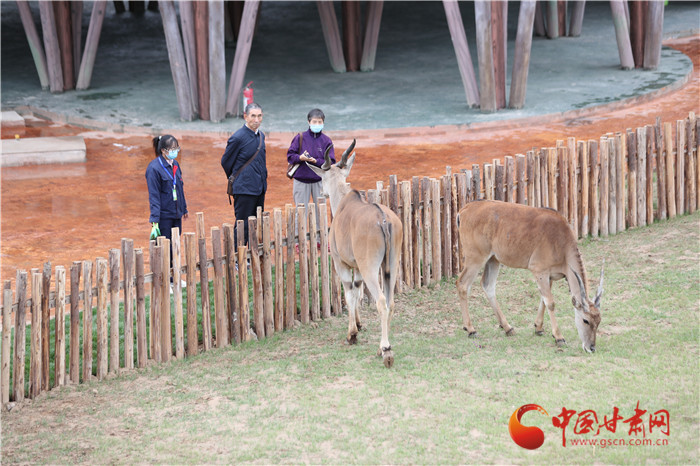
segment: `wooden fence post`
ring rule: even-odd
[[[284,253],[282,243],[284,225],[282,218],[282,212],[280,208],[275,208],[273,212],[274,217],[275,265],[275,331],[284,331],[284,325],[285,297],[284,294]]]
[[[171,251],[170,240],[164,237],[159,237],[162,247],[161,256],[163,261],[161,270],[163,277],[162,282],[160,318],[161,344],[161,357],[163,362],[169,362],[172,358],[172,337],[171,314],[170,285],[171,274],[170,269],[170,263]]]
[[[262,270],[263,274],[262,278],[263,296],[263,309],[265,336],[269,337],[273,335],[275,330],[274,321],[274,311],[272,274],[271,245],[271,220],[269,212],[264,212],[262,218],[262,241],[263,245],[262,264]]]
[[[318,242],[317,233],[316,208],[315,203],[310,203],[308,214],[309,220],[309,274],[310,280],[309,285],[311,292],[311,318],[316,321],[320,319],[320,296],[318,268],[318,253],[317,246]]]
[[[14,359],[13,370],[13,385],[14,401],[19,402],[23,401],[25,397],[25,377],[26,333],[26,309],[27,299],[26,295],[27,281],[27,272],[23,270],[17,270],[16,275],[16,293],[18,306],[15,315]]]
[[[109,274],[110,314],[109,368],[109,372],[118,373],[119,369],[119,358],[120,354],[119,349],[120,338],[119,331],[119,305],[120,249],[110,249],[109,254]]]
[[[677,210],[676,195],[676,172],[675,157],[673,145],[673,139],[671,123],[664,123],[664,138],[666,154],[666,182],[667,198],[668,218],[675,218]]]
[[[212,346],[211,307],[210,309],[209,283],[208,276],[208,258],[207,254],[206,241],[203,224],[203,213],[197,213],[198,221],[198,225],[202,223],[201,232],[198,226],[198,256],[200,268],[200,282],[202,310],[202,320],[204,351],[210,350]],[[239,239],[242,235],[243,229],[241,225],[241,228],[237,228]]]
[[[422,181],[422,193],[423,215],[423,266],[422,268],[423,280],[424,285],[429,287],[432,282],[431,272],[432,254],[432,214],[430,180],[425,176]]]
[[[238,255],[239,271],[238,275],[239,281],[239,297],[240,301],[239,306],[239,316],[241,338],[244,342],[253,340],[250,329],[250,315],[248,293],[248,285],[247,262],[246,258],[247,252],[247,247],[239,245],[238,250]]]
[[[615,152],[614,137],[611,133],[607,135],[608,173],[608,234],[613,235],[617,234],[617,178],[618,174],[617,157]]]
[[[442,252],[442,275],[448,277],[452,277],[452,197],[451,176],[443,174],[440,188],[442,192],[443,202],[442,201],[443,210],[442,221],[440,222],[442,226],[442,235],[443,241],[441,242]]]
[[[654,186],[653,175],[654,158],[653,143],[654,139],[653,132],[653,127],[650,125],[646,125],[646,152],[647,156],[646,163],[646,201],[647,211],[646,216],[648,224],[652,224],[654,221],[653,196],[653,184]]]
[[[330,318],[331,314],[330,278],[329,261],[328,223],[326,202],[320,202],[318,207],[319,213],[320,247],[321,289],[321,294],[322,298],[321,305],[321,313],[323,318]]]
[[[441,199],[440,180],[430,179],[432,191],[431,195],[432,207],[432,232],[433,270],[433,277],[436,282],[442,281],[442,242]]]
[[[412,275],[413,273],[413,284],[415,288],[421,288],[421,275],[422,241],[421,215],[420,192],[420,178],[413,175],[411,183],[412,187],[411,194],[411,211],[412,233],[411,242],[413,266]]]
[[[32,273],[32,287],[31,291],[32,295],[31,315],[32,326],[31,330],[30,361],[30,371],[29,390],[30,398],[35,398],[42,392],[42,338],[41,310],[42,288],[42,273],[37,271]]]
[[[5,280],[3,290],[2,334],[2,347],[1,376],[0,383],[1,401],[3,405],[9,402],[10,396],[10,355],[11,332],[12,326],[11,319],[12,297],[11,280]]]
[[[626,133],[627,145],[627,161],[629,177],[628,178],[628,218],[627,222],[630,228],[638,226],[637,203],[638,160],[637,145],[637,139],[635,133],[629,128]]]
[[[678,215],[683,215],[685,212],[685,147],[686,140],[685,133],[685,125],[684,120],[677,120],[676,129],[676,155],[675,159],[676,163],[676,210]]]
[[[195,246],[196,238],[195,233],[189,232],[184,234],[185,257],[187,268],[186,272],[187,294],[187,355],[192,356],[198,354],[198,329],[196,291],[196,250]]]
[[[687,151],[687,175],[686,182],[688,193],[686,197],[688,200],[688,209],[689,213],[693,213],[697,208],[697,199],[698,195],[697,186],[697,153],[694,141],[697,139],[695,133],[697,124],[694,112],[690,112],[689,116],[686,121]]]
[[[249,231],[249,239],[250,257],[251,271],[253,282],[253,312],[256,336],[260,339],[265,338],[265,333],[264,318],[263,314],[264,310],[262,282],[261,268],[259,252],[258,229],[258,222],[257,217],[248,217]]]
[[[66,274],[65,266],[56,266],[55,317],[55,355],[54,374],[55,378],[54,383],[55,386],[63,386],[66,378],[66,363],[65,356],[66,352],[65,329],[65,308]],[[6,326],[3,325],[3,332]]]
[[[563,143],[557,147],[557,152],[558,168],[557,172],[558,180],[557,184],[558,198],[558,204],[557,209],[569,223],[569,170],[568,149],[564,146]]]
[[[646,128],[642,127],[636,129],[637,157],[637,192],[636,194],[637,226],[645,226],[647,223],[646,212],[647,208],[646,203],[646,166],[647,162],[646,141]]]
[[[214,295],[215,321],[216,338],[215,340],[217,349],[229,344],[227,315],[224,294],[224,272],[222,264],[221,230],[217,227],[211,227],[210,232],[211,232],[212,250],[214,278],[213,277]]]
[[[98,381],[104,379],[108,372],[109,355],[108,338],[108,316],[107,305],[109,289],[109,264],[107,260],[102,258],[97,258],[95,265],[96,274],[97,302],[96,324],[97,334],[97,362],[96,373]]]
[[[577,237],[579,233],[579,209],[580,203],[579,198],[580,190],[579,175],[578,170],[579,166],[579,162],[576,139],[570,136],[567,140],[567,148],[569,160],[569,165],[568,169],[569,175],[569,219],[572,226],[573,230]]]
[[[656,156],[657,184],[657,219],[662,220],[668,218],[667,210],[666,167],[666,158],[664,154],[663,129],[662,128],[660,117],[657,117],[654,129]]]
[[[133,305],[134,293],[134,255],[133,240],[125,238],[123,238],[121,244],[122,259],[124,266],[124,368],[131,369],[134,367],[134,340],[133,336],[134,328],[134,309]]]
[[[595,140],[589,140],[588,143],[589,151],[590,181],[591,185],[590,190],[590,198],[589,205],[591,209],[591,236],[598,237],[600,228],[600,213],[599,190],[600,167],[598,159],[598,142]]]
[[[307,324],[310,320],[309,303],[308,263],[308,256],[307,248],[308,244],[307,235],[307,229],[308,221],[305,205],[299,205],[296,210],[297,212],[298,223],[299,263],[299,282],[300,304],[300,319],[303,324]]]
[[[580,186],[581,190],[580,197],[580,218],[579,222],[580,228],[580,237],[587,237],[590,231],[589,224],[590,219],[589,206],[589,190],[590,186],[589,171],[589,161],[588,146],[585,141],[578,141],[577,150],[579,158],[581,174],[580,181]]]
[[[602,237],[607,237],[609,233],[609,197],[610,193],[609,180],[609,147],[607,137],[600,137],[600,228]]]
[[[240,344],[241,340],[238,303],[237,285],[238,279],[235,237],[234,233],[235,227],[233,224],[223,223],[224,243],[224,247],[226,256],[227,288],[227,316],[229,339],[232,343]],[[196,338],[196,311],[194,315],[195,321],[195,328],[192,332]],[[188,336],[190,331],[188,322]]]
[[[48,391],[50,388],[50,312],[49,302],[51,277],[51,266],[50,262],[46,262],[43,269],[41,286],[42,288],[40,308],[40,324],[42,328],[41,335],[41,387],[40,391]]]
[[[152,270],[152,281],[151,285],[153,292],[150,310],[151,324],[152,328],[150,333],[151,341],[151,353],[154,360],[160,363],[162,360],[161,313],[162,306],[161,301],[163,299],[162,292],[163,287],[162,284],[163,280],[162,265],[162,245],[159,244],[153,247],[153,251],[150,258]]]
[[[179,227],[173,227],[171,236],[172,238],[171,244],[172,258],[172,284],[174,307],[175,329],[175,355],[177,359],[183,359],[185,354],[184,349],[184,324],[181,273],[182,269],[181,241]]]
[[[410,181],[401,181],[400,186],[401,216],[403,225],[402,252],[402,263],[404,279],[405,283],[408,288],[413,288],[413,274],[412,251],[411,245],[412,235],[411,200]]]
[[[88,382],[92,375],[93,356],[92,347],[92,304],[93,300],[92,287],[92,265],[91,261],[83,261],[83,286],[84,296],[83,319],[83,382]]]
[[[286,274],[286,297],[287,295],[285,314],[285,328],[290,329],[294,327],[294,322],[296,318],[296,296],[295,263],[294,257],[295,249],[295,212],[291,204],[286,204],[285,209],[287,221],[287,247]]]
[[[621,132],[616,132],[613,142],[615,148],[616,164],[618,170],[616,191],[617,195],[616,206],[616,217],[617,231],[618,233],[626,229],[625,218],[625,193],[626,195],[625,181],[627,174],[626,168],[627,166],[626,162],[625,143],[626,139]]]
[[[135,264],[136,286],[136,330],[137,352],[137,364],[139,368],[146,367],[148,356],[148,336],[146,330],[145,286],[145,268],[143,250],[139,248],[135,250]]]
[[[80,286],[80,275],[82,268],[82,262],[78,261],[74,261],[70,268],[71,275],[70,308],[70,339],[69,356],[70,360],[69,367],[71,384],[78,384],[80,381],[80,310],[79,306],[80,302],[79,294]]]

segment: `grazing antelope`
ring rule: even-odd
[[[593,301],[589,301],[586,289],[586,274],[578,248],[575,235],[564,218],[554,210],[495,201],[476,201],[466,205],[459,213],[460,246],[464,267],[456,281],[461,303],[464,328],[472,338],[477,333],[471,322],[467,302],[473,281],[483,266],[482,286],[501,326],[509,337],[515,333],[501,311],[495,297],[496,282],[500,265],[530,270],[534,274],[541,296],[535,327],[536,335],[542,335],[542,330],[545,306],[549,313],[553,336],[558,346],[565,346],[565,340],[560,331],[555,318],[555,307],[551,289],[551,282],[565,277],[571,292],[577,330],[585,351],[594,353],[597,329],[600,322],[600,301],[603,291],[603,272],[602,267],[597,295]]]
[[[397,215],[384,205],[369,203],[362,199],[358,191],[350,188],[346,181],[354,161],[355,153],[347,157],[356,144],[354,139],[338,163],[331,165],[327,150],[325,155],[325,163],[320,168],[307,164],[322,180],[322,191],[325,196],[329,197],[333,219],[330,229],[330,247],[336,271],[343,283],[349,312],[349,324],[347,338],[348,344],[355,344],[360,326],[359,307],[363,293],[363,281],[376,302],[381,321],[381,338],[379,351],[386,367],[392,367],[394,358],[388,336],[390,321],[394,312],[394,290],[397,278],[402,240],[402,224]]]

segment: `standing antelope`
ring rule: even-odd
[[[322,191],[325,196],[329,197],[333,219],[330,229],[330,247],[336,271],[343,283],[349,311],[348,344],[355,344],[360,326],[359,307],[363,293],[363,281],[376,302],[381,321],[381,338],[379,350],[385,367],[392,367],[394,358],[388,336],[390,323],[394,310],[394,299],[393,294],[397,278],[402,240],[402,224],[397,215],[385,206],[364,201],[357,190],[351,189],[346,182],[355,158],[354,152],[348,157],[355,145],[354,141],[343,154],[340,161],[332,166],[326,149],[325,162],[320,169],[312,165],[307,164],[322,180]]]
[[[596,332],[601,319],[599,309],[603,288],[603,272],[602,267],[597,295],[593,301],[589,301],[586,289],[586,274],[578,248],[575,235],[564,218],[554,210],[495,201],[478,201],[467,204],[459,213],[460,246],[464,267],[456,281],[461,303],[464,328],[472,338],[477,333],[471,322],[467,302],[473,282],[479,270],[485,266],[482,278],[482,286],[501,326],[509,337],[515,333],[501,311],[495,297],[495,289],[500,264],[515,268],[528,269],[534,274],[541,296],[535,327],[536,335],[543,335],[542,329],[545,305],[550,317],[553,336],[558,346],[563,346],[565,341],[556,322],[553,296],[551,292],[551,282],[566,277],[572,297],[577,329],[584,351],[595,352]]]

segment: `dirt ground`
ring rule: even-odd
[[[40,268],[45,261],[68,268],[73,261],[106,257],[110,248],[119,248],[121,238],[133,238],[137,248],[147,248],[149,231],[147,190],[144,175],[146,166],[153,156],[150,136],[109,133],[32,120],[21,137],[83,135],[88,153],[86,164],[30,166],[2,169],[2,255],[1,280],[13,278],[17,269]],[[691,111],[700,114],[700,35],[664,42],[693,58],[694,70],[686,84],[670,92],[644,96],[623,104],[619,103],[524,121],[490,123],[471,127],[467,125],[376,130],[353,134],[338,131],[329,133],[338,148],[345,148],[354,136],[358,140],[356,162],[349,180],[358,189],[374,188],[378,180],[387,183],[390,175],[395,174],[401,182],[415,176],[436,176],[444,174],[446,166],[451,166],[453,171],[536,148],[553,146],[559,138],[596,139],[605,134],[655,123],[657,115],[666,123],[685,118]],[[183,224],[183,231],[195,231],[195,212],[205,212],[206,229],[235,220],[225,192],[226,182],[219,162],[227,141],[219,135],[175,133],[183,150],[180,155],[190,216]],[[265,206],[268,211],[292,202],[292,184],[285,176],[287,146],[293,134],[278,133],[270,136],[267,143],[268,187]],[[14,133],[3,129],[1,138],[14,138]]]

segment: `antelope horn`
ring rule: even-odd
[[[596,296],[594,301],[597,307],[598,306],[599,306],[601,298],[603,293],[604,273],[604,264],[605,260],[603,260],[601,267],[600,280],[599,285]]]
[[[353,141],[350,146],[346,149],[342,155],[340,163],[338,164],[338,168],[344,168],[346,165],[348,156],[352,151],[354,148],[356,143],[356,139],[353,139]]]
[[[326,171],[330,169],[331,165],[331,161],[329,155],[330,150],[333,146],[331,143],[327,148],[324,153],[324,160],[325,160],[322,166],[321,167],[322,170]]]
[[[572,268],[572,272],[573,272],[576,278],[580,288],[581,296],[581,301],[585,311],[587,312],[589,311],[587,294],[585,286],[580,275]]]

